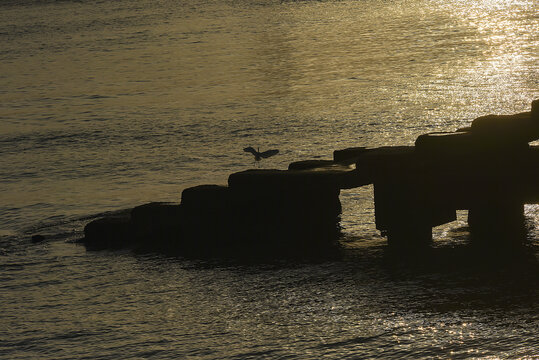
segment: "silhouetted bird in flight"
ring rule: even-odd
[[[255,158],[255,162],[259,162],[262,158],[267,158],[277,154],[280,151],[276,149],[268,150],[263,152],[259,152],[259,147],[257,151],[252,147],[245,147],[247,148],[243,148],[244,152],[248,152],[253,154]]]

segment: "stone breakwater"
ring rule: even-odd
[[[531,111],[512,115],[486,115],[473,120],[470,127],[451,132],[425,134],[418,137],[414,146],[368,148],[358,147],[334,151],[333,160],[308,160],[291,163],[288,170],[251,170],[230,174],[227,185],[201,185],[183,190],[180,203],[152,203],[138,206],[121,215],[99,218],[86,225],[82,242],[90,249],[111,249],[130,248],[191,256],[222,256],[275,257],[335,254],[340,234],[339,224],[341,209],[339,190],[374,184],[375,214],[376,227],[387,237],[390,245],[399,248],[416,248],[432,242],[432,227],[456,220],[456,210],[469,209],[469,223],[473,240],[507,244],[521,240],[524,226],[523,203],[539,203],[539,148],[528,144],[539,139],[539,100],[534,100]]]
[[[185,189],[182,194],[180,203],[152,203],[139,206],[120,216],[106,217],[92,221],[85,228],[85,237],[83,241],[89,249],[110,249],[131,248],[143,251],[152,251],[196,257],[235,256],[259,257],[292,256],[296,257],[315,255],[321,252],[336,252],[336,243],[339,236],[339,218],[341,211],[338,189],[326,175],[318,181],[310,181],[307,174],[300,172],[291,177],[285,171],[269,170],[254,170],[230,175],[228,186],[216,185],[203,185]]]

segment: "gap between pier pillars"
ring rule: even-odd
[[[432,227],[456,220],[456,211],[447,206],[443,206],[433,203],[428,191],[425,191],[425,181],[421,179],[415,179],[414,181],[399,179],[401,181],[393,181],[375,182],[374,186],[375,208],[376,228],[387,235],[388,245],[398,248],[414,248],[426,246],[432,242]]]

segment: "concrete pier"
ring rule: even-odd
[[[153,203],[136,207],[127,215],[94,220],[85,227],[85,243],[91,248],[110,248],[133,247],[198,256],[213,256],[230,255],[279,257],[288,254],[324,253],[335,245],[339,236],[339,223],[341,208],[339,197],[340,190],[374,184],[375,227],[386,235],[390,246],[402,249],[415,249],[426,246],[432,242],[432,227],[454,221],[458,210],[468,210],[472,242],[491,245],[508,245],[521,242],[525,238],[524,203],[539,203],[539,147],[528,144],[539,139],[539,99],[532,103],[532,111],[511,115],[487,115],[475,119],[469,127],[453,132],[431,133],[418,136],[414,146],[392,146],[375,148],[357,147],[334,151],[333,160],[309,160],[290,163],[288,170],[251,170],[230,174],[227,185],[203,185],[183,190],[180,204]]]
[[[429,243],[429,227],[455,220],[455,210],[469,210],[469,224],[473,241],[495,245],[513,244],[522,241],[525,235],[523,207],[525,203],[537,203],[539,192],[539,148],[528,144],[539,139],[539,100],[532,103],[532,111],[511,115],[489,115],[475,119],[470,128],[455,132],[426,134],[418,137],[413,148],[380,148],[360,154],[356,164],[357,169],[370,175],[374,184],[375,194],[376,225],[379,230],[387,233],[389,245],[409,247]]]

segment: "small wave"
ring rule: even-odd
[[[361,337],[357,337],[341,341],[321,344],[317,347],[320,348],[336,348],[351,345],[365,343],[373,341],[385,336],[391,335],[395,332],[392,331],[388,331],[383,333],[371,336]]]
[[[115,98],[114,96],[110,96],[95,94],[91,95],[82,96],[85,98],[88,99],[100,99]]]
[[[0,229],[0,237],[9,236],[14,236],[18,234],[13,230],[7,229]]]
[[[277,352],[279,350],[273,349],[268,349],[266,350],[265,350],[245,352],[231,356],[230,359],[248,359],[252,358],[255,359],[260,358],[264,358],[264,357]]]

